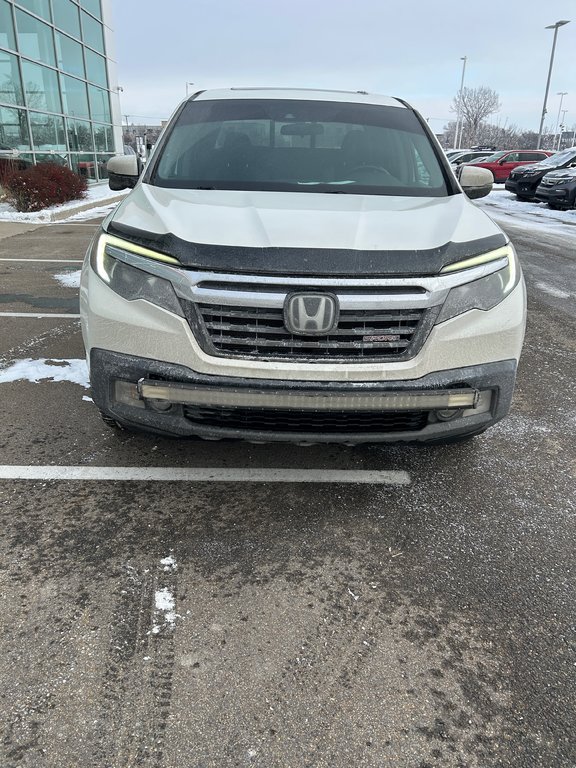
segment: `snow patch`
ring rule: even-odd
[[[526,202],[518,200],[516,195],[505,190],[494,188],[489,195],[473,202],[478,206],[482,208],[493,218],[501,223],[520,224],[524,227],[557,234],[568,235],[569,239],[576,238],[576,209],[563,211],[550,209],[546,203],[541,203],[536,201]]]
[[[163,571],[171,571],[177,569],[177,563],[173,556],[171,555],[161,559],[160,562],[163,567]]]
[[[80,288],[81,270],[76,270],[74,271],[68,271],[54,275],[54,279],[62,285],[66,287],[75,288]]]
[[[157,613],[161,614],[162,623],[154,623],[152,630],[152,634],[158,634],[163,627],[174,628],[177,616],[175,609],[175,598],[171,591],[166,587],[155,591],[155,608]]]
[[[28,358],[15,361],[8,368],[0,369],[0,383],[8,383],[23,380],[35,383],[46,380],[56,382],[66,381],[78,384],[86,388],[90,388],[89,376],[86,361],[82,359],[32,359]]]
[[[542,282],[536,282],[535,287],[548,294],[562,299],[567,299],[571,297],[571,293],[555,288],[555,287]]]
[[[79,220],[79,218],[91,218],[100,214],[100,208],[92,208],[87,211],[75,212],[79,207],[89,203],[97,204],[100,200],[105,209],[109,209],[118,203],[105,203],[111,198],[116,198],[120,195],[128,194],[129,190],[122,192],[111,191],[107,183],[89,187],[84,198],[45,208],[41,211],[29,213],[19,212],[7,203],[0,203],[0,221],[35,223],[44,223],[52,221],[52,214],[70,210],[70,217],[62,220]]]

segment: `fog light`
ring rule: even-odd
[[[173,407],[173,403],[167,402],[167,401],[151,399],[147,399],[147,404],[154,410],[158,412],[166,412],[170,411]]]
[[[436,413],[438,420],[443,421],[447,421],[451,420],[461,414],[461,409],[444,409],[442,410],[437,410]]]

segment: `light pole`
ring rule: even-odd
[[[467,60],[466,56],[460,58],[463,62],[460,88],[458,98],[457,118],[454,145],[455,143],[455,150],[460,148],[461,135],[463,131],[463,115],[462,118],[462,126],[460,126],[461,118],[460,119],[462,94]],[[459,128],[461,128],[460,135],[459,134]]]
[[[559,126],[558,143],[557,144],[556,151],[559,151],[562,141],[563,135],[565,128],[565,116],[568,111],[566,108],[562,112],[562,118],[561,122]]]
[[[555,24],[547,26],[546,29],[554,29],[554,33],[550,59],[549,68],[546,86],[543,106],[537,142],[537,149],[541,148],[542,134],[544,122],[547,111],[547,101],[549,90],[552,71],[558,30],[562,26],[568,24],[570,20],[559,20]]]
[[[557,120],[554,133],[555,138],[558,132],[558,127],[560,123],[560,116],[562,109],[562,104],[564,95],[567,95],[568,92],[557,92],[559,93],[555,94],[560,96],[560,101],[557,119]]]
[[[189,86],[191,86],[195,84],[192,82],[186,82],[186,97],[188,97],[189,93]]]

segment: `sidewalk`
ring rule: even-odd
[[[96,216],[107,213],[113,206],[119,202],[128,194],[128,190],[120,192],[110,191],[107,182],[89,187],[86,197],[79,200],[72,201],[64,204],[49,207],[41,211],[30,213],[17,212],[7,203],[0,203],[0,224],[2,232],[0,237],[5,236],[6,224],[22,224],[35,225],[66,220],[89,211]],[[12,234],[16,234],[15,230]]]

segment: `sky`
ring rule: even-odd
[[[576,125],[576,0],[485,0],[473,2],[450,0],[197,0],[112,0],[121,109],[131,123],[156,123],[169,117],[188,91],[231,86],[280,86],[369,91],[404,98],[420,111],[437,134],[454,115],[449,109],[460,86],[463,64],[461,57],[466,56],[465,87],[489,86],[499,94],[502,109],[491,119],[500,125],[538,131],[554,33],[545,27],[565,18],[572,22],[559,28],[546,122],[554,130],[558,117],[562,90],[568,93],[562,98],[567,128]]]

